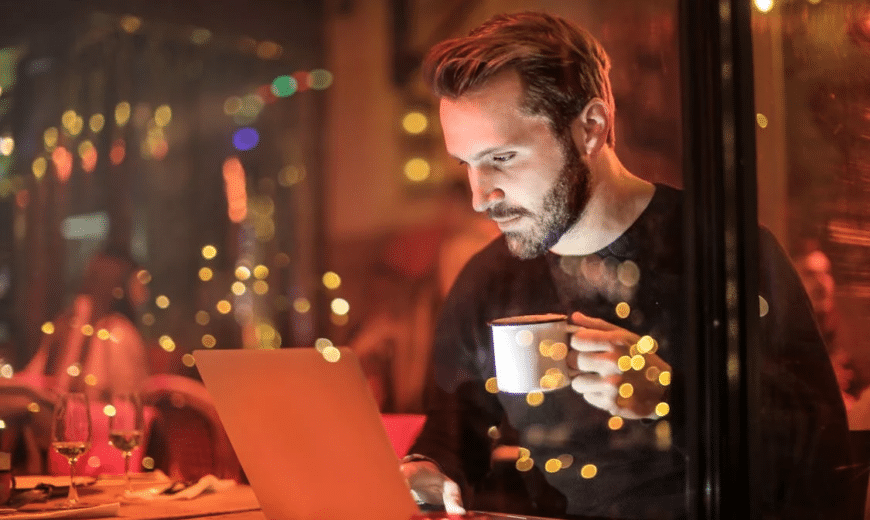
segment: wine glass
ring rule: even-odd
[[[130,460],[132,451],[141,444],[144,426],[144,417],[141,396],[135,392],[119,392],[112,394],[111,401],[112,411],[109,415],[109,442],[112,446],[121,451],[124,457],[124,474],[127,494],[132,492],[130,476]]]
[[[66,507],[72,507],[80,504],[78,493],[75,483],[75,462],[91,447],[92,435],[92,425],[89,398],[83,393],[72,392],[62,395],[53,416],[52,429],[52,448],[68,459],[70,471],[70,483]]]

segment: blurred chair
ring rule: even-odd
[[[142,388],[143,402],[157,411],[148,445],[148,455],[154,459],[154,468],[161,470],[172,478],[191,481],[208,474],[243,481],[244,476],[237,458],[219,418],[210,395],[202,383],[187,377],[171,374],[156,374],[147,378]]]
[[[11,453],[13,473],[21,475],[26,474],[46,474],[48,455],[51,444],[51,423],[56,401],[56,394],[21,381],[0,378],[0,450]]]

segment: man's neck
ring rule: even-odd
[[[609,245],[618,238],[633,224],[648,205],[655,191],[655,185],[633,175],[624,167],[611,149],[606,147],[590,163],[590,198],[583,212],[578,220],[551,249],[553,253],[564,256],[591,254]]]

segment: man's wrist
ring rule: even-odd
[[[440,469],[438,462],[431,458],[420,454],[408,454],[401,459],[400,462],[402,464],[414,462],[429,462],[435,465]]]

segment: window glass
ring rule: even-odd
[[[757,469],[762,473],[766,467],[795,465],[795,488],[765,499],[764,508],[777,501],[788,504],[788,493],[811,495],[838,487],[849,493],[840,500],[854,509],[834,516],[858,518],[867,494],[866,431],[869,426],[870,395],[864,392],[870,382],[870,319],[870,234],[870,87],[870,11],[864,2],[836,1],[754,1],[752,18],[759,219],[764,228],[760,237],[760,327],[763,340],[779,346],[761,364],[760,436],[776,431],[779,421],[791,424],[794,449],[784,452],[770,450]],[[828,482],[811,483],[825,474],[809,475],[810,460],[842,458],[844,452],[853,459],[842,462],[843,472],[827,475]],[[771,236],[777,239],[794,265],[775,266]],[[795,376],[808,381],[811,375],[814,383],[798,391],[785,391],[779,382]],[[782,411],[795,398],[806,404],[785,417]],[[804,506],[809,510],[824,511],[824,504],[811,500]],[[799,424],[812,416],[817,423],[813,426]],[[846,413],[850,432],[843,433]],[[817,356],[818,342],[825,346]],[[796,438],[801,430],[809,437]]]

